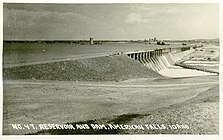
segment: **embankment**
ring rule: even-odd
[[[4,80],[9,79],[29,79],[48,80],[71,81],[120,81],[128,79],[137,78],[153,78],[162,77],[160,75],[136,61],[134,61],[128,57],[124,55],[118,56],[109,56],[93,58],[89,59],[71,60],[63,61],[59,62],[55,62],[40,64],[35,64],[31,65],[14,67],[10,68],[3,68],[3,76]]]

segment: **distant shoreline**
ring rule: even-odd
[[[132,43],[137,42],[137,43],[141,42],[143,43],[148,42],[152,42],[150,43],[159,41],[172,42],[187,42],[200,43],[215,42],[219,42],[219,41],[218,37],[217,39],[200,39],[184,40],[158,40],[154,41],[146,40],[94,40],[94,42],[111,43],[121,43],[119,42],[128,43]],[[41,43],[43,42],[48,43],[74,43],[85,42],[89,42],[89,40],[85,40],[86,39],[82,40],[3,40],[3,42],[10,43]]]

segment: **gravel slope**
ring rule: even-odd
[[[146,130],[148,129],[142,130],[129,130],[122,133],[139,134],[193,134],[218,134],[219,132],[219,127],[218,129],[219,123],[219,88],[220,87],[216,86],[212,88],[210,88],[206,91],[199,94],[195,97],[186,101],[186,102],[180,104],[172,105],[168,107],[162,108],[151,112],[142,118],[136,118],[132,120],[129,124],[159,124],[159,125],[163,124],[169,128],[169,129],[164,129],[165,130],[160,129],[154,130],[155,129]],[[190,129],[184,129],[180,128],[176,129],[171,129],[167,126],[172,125],[177,125],[175,124],[184,125],[188,125]]]
[[[123,55],[119,56],[109,56],[93,58],[89,59],[71,60],[41,64],[37,64],[25,66],[21,66],[10,68],[3,68],[3,75],[4,79],[30,79],[49,80],[72,81],[120,81],[128,79],[137,78],[156,78],[161,76],[153,71],[144,66],[140,63],[129,58],[126,56]]]

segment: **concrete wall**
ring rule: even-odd
[[[145,51],[139,52],[135,52],[127,53],[128,56],[133,59],[140,62],[141,63],[153,70],[157,72],[158,72],[163,69],[170,67],[182,59],[186,56],[194,51],[194,49],[190,47],[184,48],[173,48],[175,49],[169,48],[160,49]]]

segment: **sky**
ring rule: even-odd
[[[92,37],[96,39],[146,39],[155,37],[159,39],[211,39],[219,37],[219,5],[217,4],[163,4],[126,4],[56,4],[16,4],[4,3],[3,8],[3,40],[65,40],[88,39]]]

